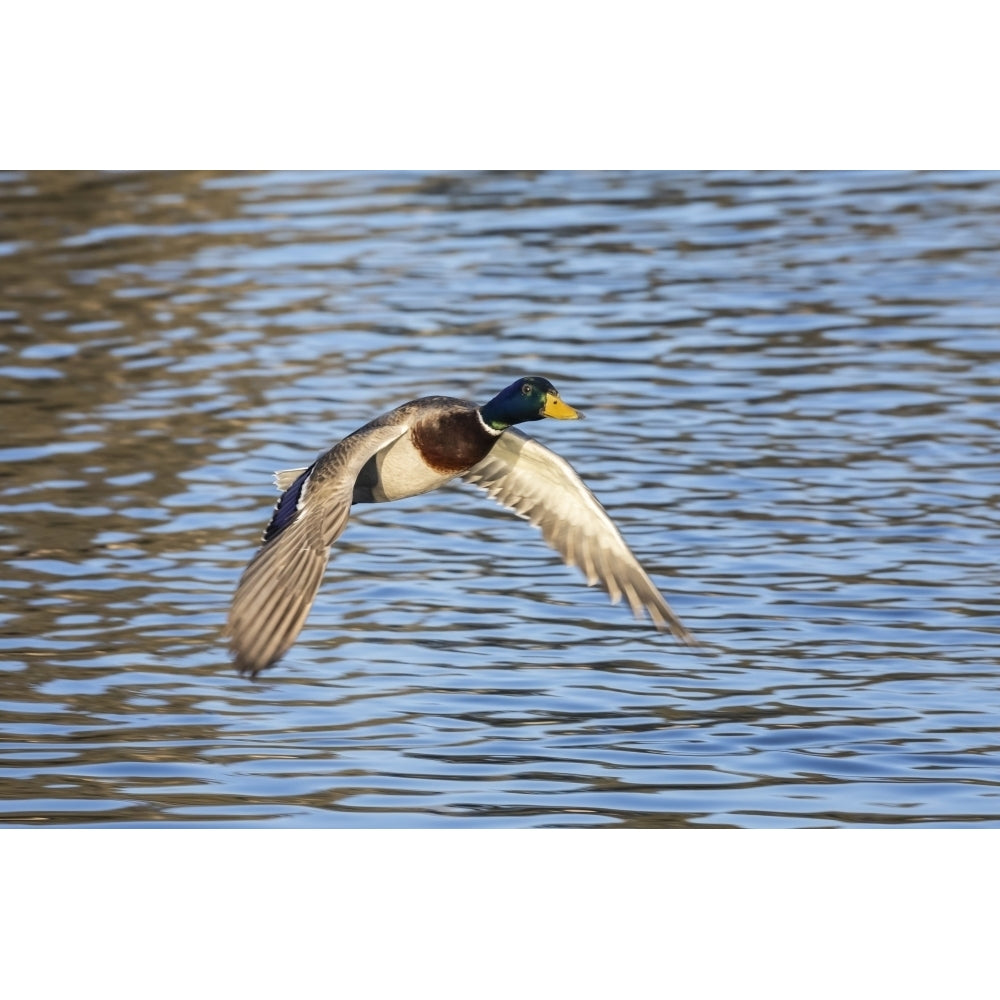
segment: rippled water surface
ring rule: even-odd
[[[9,174],[0,176],[0,587],[0,822],[14,825],[535,826],[777,827],[891,825],[1000,826],[1000,460],[1000,176],[980,174]],[[288,656],[254,683],[234,674],[219,634],[228,600],[274,503],[271,471],[300,465],[378,413],[417,396],[441,392],[483,401],[520,374],[547,375],[588,420],[531,424],[527,431],[568,458],[596,492],[701,647],[684,649],[584,585],[525,523],[462,484],[398,504],[356,508],[303,634]]]

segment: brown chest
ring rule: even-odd
[[[484,428],[475,410],[470,409],[425,417],[412,428],[411,435],[414,446],[427,464],[436,471],[456,475],[463,473],[484,458],[498,439]]]

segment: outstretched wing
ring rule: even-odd
[[[671,632],[678,639],[692,645],[697,642],[676,616],[640,564],[606,511],[567,461],[520,431],[510,428],[503,433],[488,455],[461,478],[482,488],[493,498],[540,528],[545,541],[559,553],[567,565],[578,567],[586,574],[588,586],[600,582],[607,590],[614,604],[624,595],[638,618],[645,609],[658,629]]]
[[[308,615],[322,579],[332,545],[347,525],[356,478],[368,459],[410,429],[404,423],[369,426],[343,440],[308,468],[277,473],[274,480],[283,491],[264,535],[264,542],[242,575],[231,605],[226,630],[238,670],[253,675],[278,660],[295,641]]]

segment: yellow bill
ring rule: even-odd
[[[545,398],[545,404],[542,411],[545,416],[557,419],[579,419],[583,418],[583,414],[561,400],[557,394],[548,391]]]

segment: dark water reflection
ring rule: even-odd
[[[16,824],[650,826],[1000,825],[1000,600],[997,595],[1000,397],[1000,176],[987,174],[541,174],[2,175],[0,179],[0,506],[0,822]],[[343,538],[308,627],[288,658],[256,684],[233,675],[217,634],[230,592],[272,505],[271,470],[297,465],[377,412],[430,391],[482,398],[525,371],[546,374],[591,417],[579,425],[536,425],[531,432],[568,457],[603,499],[704,649],[686,651],[642,626],[564,569],[528,527],[465,487],[360,512]]]

